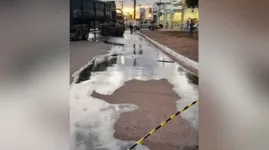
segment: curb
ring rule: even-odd
[[[138,32],[136,33],[143,37],[148,41],[161,50],[171,56],[179,62],[179,64],[180,64],[186,69],[194,74],[198,76],[198,71],[199,71],[198,67],[198,63],[182,55],[167,47],[161,44],[156,41],[153,40],[147,36],[140,32]]]

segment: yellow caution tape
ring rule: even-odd
[[[153,129],[146,135],[136,142],[136,144],[135,144],[128,149],[129,150],[130,150],[137,146],[137,145],[142,143],[143,141],[144,140],[155,132],[162,127],[171,120],[173,119],[178,115],[184,111],[191,107],[199,101],[197,100],[195,101],[184,108],[171,116],[166,120],[162,122],[159,126]]]

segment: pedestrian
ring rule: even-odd
[[[193,33],[194,23],[192,19],[191,18],[189,25],[188,24],[189,36],[192,37],[193,37]]]
[[[133,27],[132,22],[129,26],[130,30],[130,33],[133,34]]]
[[[191,21],[191,17],[190,19],[189,17],[186,23],[187,27],[186,25],[186,28],[189,30],[190,25]],[[185,28],[185,27],[184,27],[184,28]]]
[[[190,18],[188,19],[189,23],[190,23],[192,19]]]

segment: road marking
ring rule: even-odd
[[[127,150],[130,150],[137,146],[137,145],[142,143],[143,141],[144,140],[155,132],[166,124],[171,120],[173,119],[178,115],[184,111],[191,107],[195,104],[198,103],[198,100],[197,100],[193,102],[176,113],[171,116],[166,120],[162,122],[159,126],[153,129],[146,135],[139,140],[132,146]]]

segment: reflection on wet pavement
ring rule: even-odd
[[[88,37],[89,41],[99,41],[100,37],[100,35],[99,34],[95,32],[91,32],[90,34],[89,32],[89,39]]]
[[[78,74],[77,80],[72,85],[70,92],[70,104],[72,108],[70,112],[71,130],[73,140],[72,149],[103,150],[113,149],[111,150],[126,149],[136,141],[123,141],[115,139],[113,135],[114,131],[114,125],[120,116],[121,113],[136,110],[137,106],[130,104],[110,104],[102,100],[91,97],[92,92],[95,91],[101,94],[106,95],[111,94],[126,82],[135,79],[143,81],[165,79],[174,86],[173,90],[182,98],[176,102],[175,107],[179,110],[198,98],[198,78],[180,68],[181,66],[176,63],[166,63],[158,62],[158,60],[173,61],[167,56],[144,40],[139,36],[135,34],[130,34],[126,33],[123,41],[124,45],[120,47],[118,46],[112,45],[111,53],[99,59],[94,60]],[[194,130],[198,139],[198,107],[196,105],[181,115],[183,119],[186,119]],[[135,149],[140,150],[148,149],[144,146],[140,145]],[[116,38],[115,43],[122,39]],[[139,50],[135,49],[138,45]]]
[[[137,66],[136,65],[136,57],[134,60],[133,67]]]

